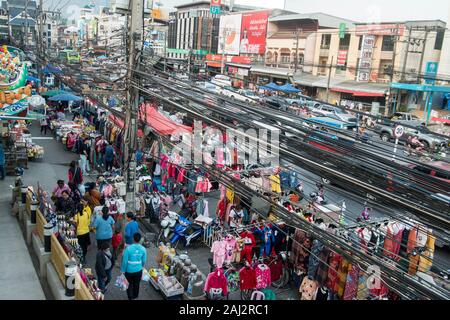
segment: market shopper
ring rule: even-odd
[[[112,277],[112,271],[114,264],[114,259],[112,254],[110,250],[110,244],[107,242],[102,242],[97,253],[96,260],[95,268],[97,276],[99,288],[102,290],[102,294],[106,292],[107,286],[110,282]]]
[[[125,227],[125,234],[124,232],[125,238],[125,243],[127,246],[133,244],[133,235],[139,231],[139,227],[135,216],[132,212],[127,212],[126,217],[127,223]]]
[[[102,197],[102,196],[97,187],[95,182],[92,183],[86,185],[90,186],[89,187],[89,191],[87,191],[85,195],[84,195],[88,202],[92,210],[96,207],[99,206],[100,206],[100,201]]]
[[[114,234],[112,238],[112,243],[113,257],[114,261],[117,261],[118,257],[119,257],[123,238],[122,239],[121,229],[116,227],[114,231]]]
[[[71,182],[75,184],[83,196],[85,193],[85,187],[83,183],[83,175],[82,171],[78,165],[78,161],[72,161],[70,165],[70,167],[68,171],[68,176],[69,182]]]
[[[69,182],[68,184],[71,192],[70,195],[73,201],[75,206],[79,204],[83,196],[79,190],[76,184],[72,182]]]
[[[137,299],[139,295],[139,289],[142,276],[142,270],[145,266],[147,255],[146,249],[140,244],[141,238],[141,234],[137,232],[133,236],[134,243],[126,248],[123,255],[121,267],[121,273],[124,274],[129,283],[129,286],[127,290],[128,299],[131,300]]]
[[[77,234],[78,242],[82,250],[83,254],[82,263],[86,262],[85,261],[89,245],[91,244],[90,239],[90,231],[89,227],[91,218],[91,210],[88,205],[86,199],[81,199],[81,201],[77,208],[77,212],[75,220],[77,227]]]
[[[101,247],[102,243],[106,242],[110,245],[113,235],[113,229],[115,222],[113,218],[109,215],[109,211],[108,207],[104,206],[102,209],[102,217],[95,220],[94,227],[96,231],[97,248]]]
[[[70,196],[69,191],[65,190],[61,193],[61,197],[58,198],[55,205],[58,213],[63,213],[64,215],[68,215],[73,216],[71,215],[75,214],[75,210],[76,206],[73,200]]]
[[[98,158],[98,162],[97,162],[100,167],[103,166],[104,166],[104,156],[107,142],[106,141],[103,137],[104,136],[101,136],[95,145],[95,150]]]
[[[105,159],[105,171],[109,171],[112,170],[113,166],[115,152],[113,147],[109,144],[107,144],[105,150],[104,161]]]
[[[56,185],[52,192],[52,196],[57,199],[61,197],[63,191],[67,191],[70,192],[70,187],[66,184],[65,184],[64,180],[58,180]]]
[[[48,125],[48,121],[46,117],[43,117],[40,121],[40,130],[41,136],[44,131],[45,136],[47,133]]]

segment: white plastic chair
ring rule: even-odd
[[[263,292],[256,290],[252,293],[250,300],[265,300],[265,294]]]

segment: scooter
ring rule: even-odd
[[[169,241],[173,236],[174,234],[174,230],[177,225],[178,219],[179,219],[179,215],[175,212],[169,211],[168,215],[163,219],[162,219],[160,224],[161,228],[159,235],[157,239],[157,243]]]
[[[177,248],[180,239],[183,243],[184,247],[187,247],[194,243],[203,235],[204,231],[203,226],[193,223],[187,219],[181,216],[178,216],[178,223],[174,229],[174,234],[171,239],[172,247]]]

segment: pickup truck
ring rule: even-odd
[[[392,115],[383,119],[378,121],[378,122],[385,123],[393,123],[404,124],[412,126],[419,126],[422,122],[419,118],[415,116],[410,113],[401,112],[397,112]]]
[[[404,127],[405,133],[400,137],[399,142],[406,143],[409,137],[417,134],[419,141],[423,143],[426,150],[434,151],[439,150],[443,147],[447,147],[448,143],[448,140],[435,135],[429,130],[425,128],[416,128]],[[394,132],[395,124],[384,124],[378,123],[375,127],[375,132],[380,135],[381,141],[387,142],[395,140]]]

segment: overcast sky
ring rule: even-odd
[[[286,1],[286,9],[301,13],[318,12],[322,12],[353,20],[364,22],[415,20],[427,20],[440,19],[444,21],[449,21],[450,9],[450,0],[236,0],[235,3],[272,8],[283,8],[285,1]],[[62,3],[68,3],[67,6],[74,5],[87,5],[91,0],[44,0],[47,5]],[[175,5],[192,2],[192,0],[154,0],[163,3],[163,9],[167,10]],[[95,4],[102,5],[110,2],[107,0],[94,0]]]

